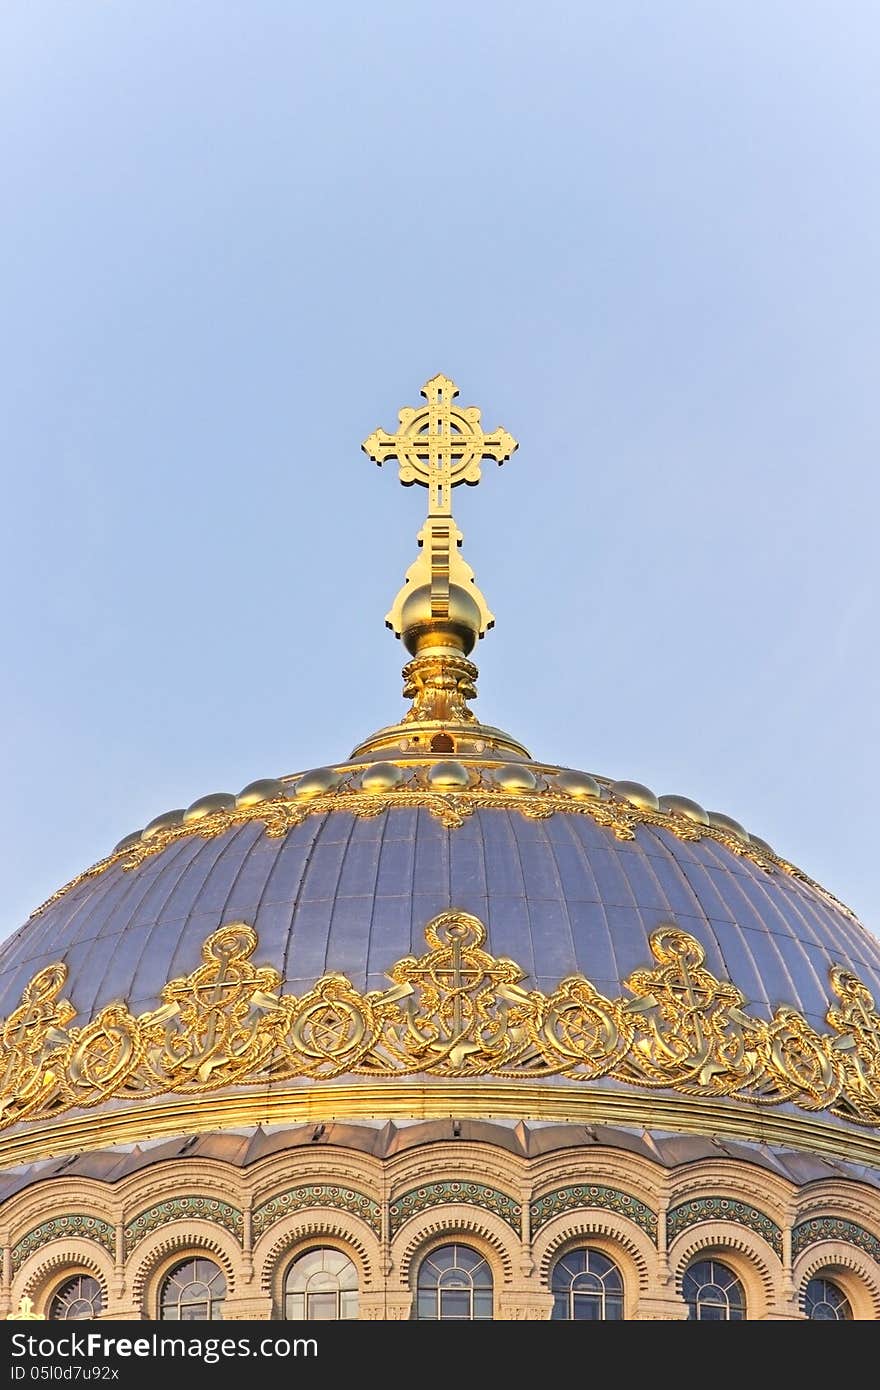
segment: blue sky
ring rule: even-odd
[[[358,446],[439,370],[521,442],[513,461],[455,495],[465,551],[498,621],[480,648],[480,716],[519,735],[537,757],[691,796],[742,821],[880,928],[874,801],[880,792],[877,543],[880,309],[880,14],[875,4],[739,0],[735,3],[470,3],[175,0],[8,0],[0,12],[0,432],[4,478],[2,622],[2,938],[54,889],[162,810],[253,780],[343,759],[362,736],[399,716],[402,651],[382,622],[414,551],[426,495],[371,465]]]

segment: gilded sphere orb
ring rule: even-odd
[[[273,800],[283,795],[285,790],[281,781],[277,779],[260,779],[250,783],[240,791],[235,800],[236,806],[248,806],[269,800]]]
[[[168,829],[180,824],[183,820],[185,812],[183,808],[177,808],[161,814],[151,820],[141,833],[141,839],[147,840],[164,830]]]
[[[420,585],[407,595],[401,610],[400,624],[404,642],[409,652],[414,653],[425,638],[436,637],[438,645],[448,643],[450,634],[455,635],[465,654],[472,649],[482,626],[481,611],[473,595],[460,585],[450,584],[448,600],[448,614],[442,618],[433,615],[430,585]]]
[[[660,810],[658,797],[647,787],[636,782],[623,780],[614,782],[611,786],[610,791],[617,798],[628,801],[633,805],[644,810]]]
[[[201,797],[191,804],[184,813],[183,820],[187,823],[205,818],[217,812],[234,808],[236,799],[233,795],[228,793],[219,792]]]
[[[567,794],[577,798],[598,798],[601,794],[601,788],[599,782],[591,775],[577,771],[571,770],[559,773],[556,779],[556,785]]]
[[[751,845],[760,851],[775,857],[776,853],[770,844],[760,837],[750,834],[749,838]]]
[[[463,788],[469,785],[469,776],[467,770],[460,762],[452,760],[439,761],[430,768],[427,775],[429,783],[435,788]]]
[[[709,811],[708,816],[709,824],[715,828],[727,832],[744,843],[748,843],[750,839],[749,834],[739,822],[721,812]]]
[[[671,815],[684,817],[699,824],[709,825],[709,817],[704,808],[694,801],[686,797],[674,794],[659,796],[659,810]]]
[[[138,830],[124,837],[115,845],[112,853],[118,853],[130,847],[142,840],[142,831]]]
[[[295,795],[305,797],[316,796],[335,789],[342,780],[341,774],[331,768],[321,768],[307,772],[297,780],[294,786]]]
[[[381,792],[390,790],[400,784],[404,777],[404,773],[401,768],[390,762],[379,762],[368,768],[363,774],[361,780],[361,785],[364,791],[371,792]]]
[[[492,773],[492,777],[495,783],[505,791],[518,792],[533,791],[537,785],[537,780],[534,774],[529,768],[522,765],[514,764],[495,769]]]

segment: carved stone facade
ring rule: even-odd
[[[855,1320],[880,1320],[880,1188],[853,1178],[831,1176],[798,1185],[757,1161],[723,1155],[669,1165],[612,1143],[559,1147],[530,1159],[492,1142],[424,1137],[401,1152],[382,1155],[343,1145],[286,1145],[248,1165],[203,1157],[154,1160],[119,1178],[32,1174],[30,1182],[0,1207],[0,1239],[4,1249],[0,1317],[30,1296],[38,1313],[48,1314],[58,1293],[74,1276],[88,1276],[100,1286],[102,1318],[157,1320],[164,1280],[187,1257],[208,1261],[223,1273],[223,1319],[284,1319],[285,1277],[298,1257],[316,1249],[338,1252],[355,1266],[359,1318],[395,1321],[415,1316],[414,1296],[424,1261],[445,1245],[465,1247],[489,1267],[495,1320],[542,1320],[551,1317],[553,1267],[569,1253],[587,1249],[614,1263],[622,1285],[622,1315],[629,1320],[683,1320],[689,1316],[681,1281],[695,1261],[716,1260],[737,1279],[749,1320],[803,1319],[803,1293],[809,1279],[827,1279],[845,1296]],[[114,1172],[109,1154],[103,1171]]]

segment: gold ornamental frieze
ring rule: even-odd
[[[449,910],[427,923],[425,954],[402,958],[388,968],[389,988],[361,993],[343,974],[326,974],[304,995],[281,994],[282,977],[273,966],[253,964],[258,934],[244,922],[225,925],[206,939],[198,969],[165,985],[158,1009],[134,1016],[123,1002],[109,1005],[84,1025],[74,1025],[75,1011],[62,994],[68,972],[62,962],[41,969],[25,989],[21,1004],[0,1027],[0,1127],[55,1117],[67,1111],[164,1095],[203,1095],[226,1088],[306,1079],[430,1077],[472,1079],[490,1076],[529,1084],[554,1076],[586,1084],[606,1079],[630,1087],[671,1089],[694,1097],[733,1098],[765,1107],[790,1103],[806,1111],[825,1111],[863,1126],[880,1127],[880,1019],[871,993],[856,976],[835,966],[829,980],[837,999],[825,1015],[832,1032],[819,1033],[794,1008],[779,1006],[768,1021],[752,1016],[740,989],[710,972],[698,940],[669,923],[649,937],[653,963],[633,972],[624,984],[628,995],[608,999],[582,975],[567,976],[550,994],[524,987],[525,973],[516,962],[489,953],[483,923],[467,913]]]

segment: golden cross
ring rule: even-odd
[[[460,392],[455,383],[441,374],[426,382],[420,393],[428,403],[421,408],[405,407],[399,411],[400,428],[394,435],[378,428],[362,443],[362,449],[379,465],[390,459],[398,459],[400,480],[406,487],[417,483],[429,489],[429,515],[451,515],[451,489],[463,482],[474,486],[480,481],[482,460],[489,458],[502,465],[518,447],[517,441],[503,428],[488,434],[480,426],[481,411],[476,407],[456,407],[453,402]]]
[[[20,1299],[17,1311],[6,1314],[6,1320],[45,1320],[45,1315],[33,1312],[33,1302],[31,1298],[25,1295]]]

